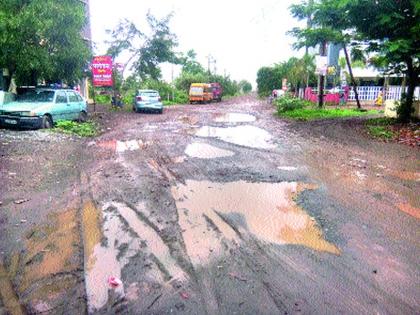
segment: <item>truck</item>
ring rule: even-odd
[[[216,102],[221,102],[222,99],[223,89],[219,82],[213,82],[215,83],[210,83],[212,87],[213,100],[218,101]]]
[[[211,85],[212,84],[204,83],[192,83],[190,87],[189,94],[189,100],[190,104],[194,103],[207,103],[212,101],[213,99],[213,89]]]

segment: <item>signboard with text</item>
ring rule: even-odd
[[[112,71],[113,68],[112,63],[112,56],[97,56],[93,58],[91,66],[92,67],[93,85],[96,87],[113,86]]]

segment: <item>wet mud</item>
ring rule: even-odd
[[[250,95],[216,104],[167,107],[163,115],[136,115],[124,112],[103,112],[95,116],[105,132],[94,140],[55,138],[49,144],[48,135],[40,134],[31,143],[30,134],[7,134],[7,141],[2,140],[0,130],[0,149],[7,153],[0,155],[0,181],[6,184],[0,188],[0,260],[0,314],[38,313],[53,314],[297,314],[415,314],[420,306],[417,298],[420,294],[415,278],[419,278],[418,232],[418,153],[411,148],[404,148],[363,138],[354,125],[346,122],[293,124],[275,117],[273,107]],[[25,182],[18,179],[23,175],[34,180]],[[36,171],[30,164],[44,165]],[[47,147],[40,150],[39,141]]]

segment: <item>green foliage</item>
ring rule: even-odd
[[[374,118],[367,120],[365,124],[368,132],[370,135],[376,138],[385,139],[391,139],[395,137],[396,133],[390,129],[390,125],[391,126],[396,123],[396,119],[390,118],[380,117],[382,118]]]
[[[298,98],[286,96],[278,98],[275,101],[275,106],[276,104],[278,113],[282,113],[299,109],[302,109],[306,107],[310,107],[313,103]]]
[[[121,21],[113,31],[107,31],[111,36],[111,40],[107,42],[110,45],[108,49],[108,54],[115,58],[124,52],[129,55],[128,60],[124,66],[122,75],[128,66],[143,80],[153,79],[151,80],[158,80],[161,76],[161,72],[159,65],[164,62],[175,62],[177,59],[173,50],[177,45],[177,39],[175,34],[170,31],[169,24],[172,15],[169,15],[160,20],[156,19],[152,14],[148,13],[146,18],[150,32],[148,35],[140,31],[134,23],[127,20]]]
[[[407,94],[403,93],[402,97],[400,102],[395,102],[397,115],[399,121],[403,122],[407,122],[410,121],[411,117],[414,112],[414,108],[410,105],[409,104],[407,98]]]
[[[111,104],[111,100],[112,96],[108,94],[99,94],[95,95],[95,100],[97,104]]]
[[[189,97],[187,93],[181,90],[175,90],[174,96],[174,100],[173,101],[177,104],[184,104],[188,103],[189,99]]]
[[[191,84],[193,83],[208,82],[209,78],[207,74],[203,73],[196,73],[182,72],[180,76],[179,77],[175,79],[175,87],[179,90],[181,90],[187,93],[188,93]]]
[[[56,125],[55,126],[54,131],[63,133],[68,134],[72,134],[77,135],[83,137],[93,137],[97,135],[99,131],[99,130],[98,126],[93,122],[89,121],[88,122],[80,123],[72,121],[62,120],[64,121],[57,121]]]
[[[354,117],[370,115],[379,113],[376,110],[362,111],[355,109],[331,109],[309,108],[303,108],[281,112],[278,112],[278,115],[285,118],[289,118],[295,120],[302,120],[304,121],[322,119],[342,118],[347,117]]]
[[[297,90],[298,88],[307,84],[313,84],[317,81],[314,72],[315,71],[314,56],[306,55],[300,58],[293,57],[286,61],[276,64],[272,67],[263,67],[258,70],[257,75],[257,82],[258,94],[261,96],[269,96],[274,89],[280,89],[282,86],[282,80],[287,79],[292,89]]]
[[[369,134],[374,137],[376,138],[387,139],[391,139],[395,136],[393,132],[386,127],[384,126],[367,126]]]
[[[241,80],[238,84],[239,89],[243,94],[247,94],[251,92],[252,91],[252,87],[251,83],[245,80]]]
[[[187,55],[182,55],[179,59],[180,64],[182,64],[182,73],[198,74],[202,74],[206,73],[205,69],[204,68],[200,63],[196,61],[196,54],[194,50],[190,50],[185,54]]]
[[[379,118],[373,118],[366,121],[366,125],[375,126],[388,126],[392,125],[397,121],[393,118],[390,118],[383,117]]]
[[[1,0],[0,5],[0,68],[7,68],[11,74],[15,76],[19,85],[30,84],[37,84],[41,79],[47,82],[59,82],[63,81],[70,84],[76,83],[81,78],[90,58],[90,50],[87,43],[82,38],[81,31],[85,23],[85,16],[82,4],[75,0],[61,0],[58,5],[56,0],[34,0],[30,1],[10,0]]]
[[[274,67],[263,67],[258,70],[257,75],[257,79],[258,95],[262,97],[271,95],[272,90],[279,88],[281,85],[282,75],[275,71]]]
[[[353,47],[352,54],[353,60],[357,59],[366,62],[366,54],[374,53],[374,57],[370,58],[369,62],[384,71],[392,73],[404,73],[407,78],[408,91],[406,97],[402,102],[399,119],[404,122],[409,120],[414,96],[414,88],[420,84],[420,6],[418,0],[391,1],[345,0],[314,0],[291,6],[291,13],[300,20],[310,18],[310,22],[307,28],[295,28],[291,32],[297,39],[295,47],[314,46],[319,43],[331,42],[347,44],[351,43]]]

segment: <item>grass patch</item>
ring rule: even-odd
[[[361,111],[356,109],[329,109],[307,108],[298,108],[296,109],[280,112],[277,114],[282,117],[291,119],[307,121],[311,120],[324,119],[340,118],[349,117],[354,117],[365,116],[374,114],[378,114],[378,111],[376,110]]]
[[[57,122],[54,129],[52,129],[56,132],[59,132],[67,134],[72,134],[77,135],[83,137],[93,137],[97,135],[99,131],[98,127],[94,122],[90,121],[82,123],[80,123],[72,121],[57,121]]]
[[[390,130],[385,126],[367,126],[368,131],[370,135],[376,138],[387,139],[392,139],[394,136],[394,132]]]
[[[366,126],[367,131],[369,135],[375,138],[381,139],[388,140],[395,138],[397,136],[397,132],[393,131],[391,127],[396,124],[396,120],[397,119],[381,117],[383,118],[375,118],[367,120],[365,124]]]

